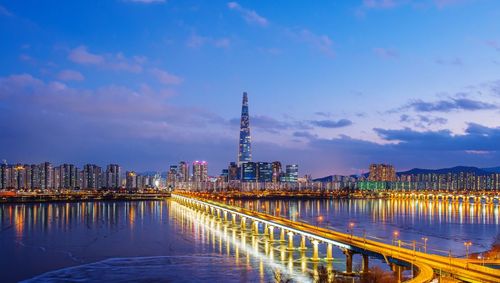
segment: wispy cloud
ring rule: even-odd
[[[146,60],[146,58],[142,56],[135,56],[132,58],[127,58],[123,53],[119,52],[115,54],[99,54],[90,52],[86,46],[81,45],[71,50],[68,55],[68,59],[73,62],[78,64],[85,65],[93,65],[108,69],[119,71],[124,71],[136,73],[139,73],[143,71],[142,65]]]
[[[241,16],[245,19],[245,21],[251,24],[253,24],[264,27],[268,25],[269,21],[265,18],[257,13],[256,11],[244,8],[239,3],[235,2],[229,2],[227,5],[228,8],[235,11],[239,12]]]
[[[386,59],[391,59],[399,57],[399,53],[395,50],[394,49],[382,48],[374,48],[373,51],[378,57]]]
[[[301,42],[305,43],[314,49],[315,49],[332,58],[335,57],[335,53],[333,49],[333,45],[334,43],[332,39],[327,35],[321,35],[314,33],[307,29],[303,28],[301,29],[286,29],[287,33],[294,39]]]
[[[439,58],[434,61],[434,62],[439,65],[450,66],[462,66],[463,64],[463,60],[457,57],[456,57],[454,58],[447,59]]]
[[[166,71],[156,68],[152,68],[151,70],[150,68],[150,73],[161,83],[167,85],[174,85],[181,84],[183,80],[183,79]]]
[[[124,0],[125,2],[129,2],[145,4],[153,4],[164,3],[167,1],[165,0]]]
[[[70,51],[70,52],[68,56],[69,59],[74,62],[80,64],[93,64],[91,65],[98,64],[104,62],[104,57],[100,55],[94,54],[89,52],[86,46],[79,46]]]
[[[339,128],[349,126],[353,124],[351,120],[345,119],[341,119],[339,120],[314,120],[309,122],[312,124],[312,125],[324,128]]]
[[[446,100],[441,100],[432,102],[428,102],[421,100],[415,100],[411,102],[403,108],[406,109],[412,109],[417,112],[442,112],[459,111],[461,110],[466,111],[489,110],[494,109],[498,109],[498,106],[494,104],[471,99],[465,98],[450,98]]]
[[[74,70],[70,70],[66,69],[68,70],[63,70],[58,73],[57,77],[59,80],[68,81],[82,81],[84,80],[84,76],[79,72]]]
[[[200,48],[206,45],[210,45],[216,48],[229,48],[231,45],[231,39],[226,37],[219,38],[215,38],[206,36],[202,36],[195,33],[194,33],[187,39],[186,44],[189,48],[193,48],[195,49]]]

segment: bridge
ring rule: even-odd
[[[427,191],[391,191],[381,193],[392,199],[408,199],[431,200],[440,200],[445,201],[456,202],[460,201],[470,203],[470,202],[479,203],[483,202],[487,204],[500,203],[500,192],[494,191],[476,191],[471,192],[469,191],[459,191],[455,192],[443,191],[425,190]]]
[[[494,269],[469,262],[465,259],[448,257],[420,252],[414,249],[409,249],[396,245],[387,244],[352,235],[330,230],[305,223],[293,221],[288,219],[229,205],[180,193],[172,193],[172,199],[181,204],[221,220],[236,228],[249,231],[254,235],[263,236],[271,242],[279,242],[287,246],[287,250],[291,253],[296,250],[304,251],[308,249],[312,249],[310,261],[315,262],[324,261],[331,264],[333,257],[333,248],[341,249],[345,257],[345,274],[353,274],[353,256],[359,253],[362,257],[362,273],[369,272],[369,257],[376,257],[385,260],[401,278],[402,269],[410,269],[417,275],[406,282],[429,282],[438,276],[444,275],[468,282],[500,282],[500,272]],[[326,257],[320,259],[319,246],[326,249]]]

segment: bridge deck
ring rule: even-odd
[[[191,195],[187,198],[179,194],[172,194],[173,197],[180,197],[191,201],[195,201],[245,217],[270,223],[296,233],[302,233],[309,237],[317,238],[321,241],[326,240],[330,240],[336,245],[344,248],[354,247],[358,250],[363,250],[369,253],[376,253],[381,255],[413,264],[419,270],[419,274],[414,278],[407,282],[428,282],[432,280],[434,276],[434,270],[439,270],[443,273],[453,274],[458,279],[465,280],[469,282],[500,282],[500,272],[494,269],[470,263],[463,259],[445,257],[416,251],[367,239],[360,237],[334,231],[300,222],[296,222],[282,217],[278,217],[246,209],[204,199],[194,199]]]

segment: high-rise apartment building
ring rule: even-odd
[[[101,167],[98,166],[93,164],[87,164],[83,167],[82,176],[82,188],[87,189],[98,189],[102,187],[102,182],[101,184],[102,176],[102,172]]]
[[[240,124],[240,136],[239,141],[238,162],[238,166],[241,167],[243,163],[252,161],[251,148],[251,142],[250,125],[249,118],[248,101],[248,97],[246,92],[244,92],[243,95],[242,108]]]
[[[132,171],[127,171],[126,174],[126,186],[125,184],[126,189],[130,190],[135,189],[137,189],[137,176],[136,172]]]
[[[371,164],[370,166],[369,177],[368,176],[369,181],[376,181],[389,182],[396,181],[396,174],[395,169],[392,165],[384,164]]]
[[[279,182],[282,174],[282,167],[281,162],[277,161],[273,161],[275,162],[272,162],[272,182]]]
[[[206,161],[197,161],[193,162],[193,181],[196,182],[204,182],[208,181],[208,165]]]
[[[188,182],[189,180],[189,165],[187,162],[183,161],[182,160],[179,164],[178,169],[178,180],[181,182]]]
[[[119,165],[115,164],[109,164],[106,169],[105,186],[106,188],[111,189],[117,189],[121,187],[121,169]]]

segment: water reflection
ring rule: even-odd
[[[320,200],[227,200],[230,204],[288,218],[295,221],[301,221],[339,231],[349,233],[349,223],[355,223],[354,234],[367,237],[390,243],[393,239],[394,231],[398,232],[403,243],[410,245],[413,241],[417,241],[417,249],[424,250],[423,238],[428,238],[428,251],[440,254],[448,255],[451,249],[454,256],[465,256],[464,241],[473,241],[471,249],[476,252],[488,249],[493,241],[500,232],[499,227],[499,204],[457,202],[450,202],[438,200],[370,199],[329,199]]]

